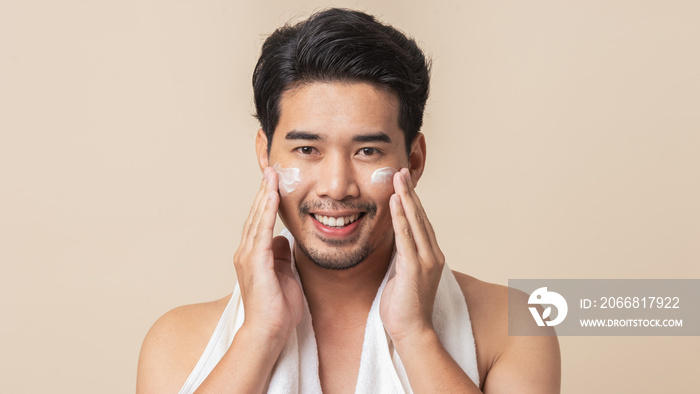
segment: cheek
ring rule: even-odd
[[[299,202],[297,199],[309,192],[308,188],[312,186],[312,180],[317,178],[312,168],[296,167],[284,167],[277,161],[272,168],[277,173],[279,182],[279,192],[281,196],[281,208],[285,210],[292,205]],[[393,176],[398,170],[392,167],[380,167],[382,168],[368,169],[364,170],[357,175],[357,181],[366,194],[371,195],[376,202],[387,200],[385,205],[388,205],[388,199],[394,193],[393,182]]]
[[[359,178],[362,183],[362,187],[365,192],[377,205],[381,212],[389,212],[389,199],[394,193],[393,176],[398,170],[390,166],[366,170]]]
[[[287,167],[282,166],[279,162],[275,162],[272,168],[277,173],[278,179],[278,187],[280,196],[279,215],[283,222],[288,228],[296,226],[292,224],[300,203],[298,199],[305,194],[304,187],[308,184],[309,176],[300,168],[291,166]]]
[[[374,190],[381,191],[390,189],[393,194],[393,176],[398,170],[392,167],[383,167],[377,169],[373,171],[369,177],[367,184]]]
[[[280,163],[276,162],[273,167],[273,170],[277,173],[278,177],[279,185],[279,191],[281,196],[285,197],[296,190],[298,186],[302,183],[301,168],[288,167],[286,168],[281,166]]]
[[[290,227],[290,221],[297,216],[293,213],[297,211],[293,197],[286,197],[280,199],[280,205],[279,203],[278,213],[280,217],[287,227]]]

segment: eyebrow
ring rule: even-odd
[[[374,133],[358,135],[353,137],[353,141],[358,142],[377,142],[392,143],[391,139],[386,133],[382,132],[378,132]]]
[[[290,140],[323,140],[323,139],[319,134],[306,132],[302,131],[290,131],[290,132],[286,134],[285,139]]]
[[[390,136],[383,132],[377,132],[375,133],[363,134],[354,136],[353,139],[354,142],[377,142],[392,143]],[[285,137],[286,140],[309,140],[313,141],[320,140],[325,140],[320,134],[302,131],[293,130],[287,133]]]

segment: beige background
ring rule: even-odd
[[[231,259],[260,176],[253,155],[254,121],[250,77],[263,37],[282,23],[330,4],[319,1],[175,1],[171,0],[45,1],[3,1],[0,10],[0,393],[122,393],[134,390],[138,351],[145,333],[159,315],[178,305],[220,298],[232,290],[234,275]],[[506,284],[508,278],[700,278],[700,54],[700,7],[696,1],[432,1],[417,2],[365,1],[333,3],[366,10],[415,35],[434,60],[432,93],[424,127],[428,143],[428,167],[418,189],[452,267],[487,281]],[[563,393],[686,392],[700,384],[700,337],[562,337]]]

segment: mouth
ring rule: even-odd
[[[317,221],[327,227],[336,228],[342,228],[350,225],[355,222],[364,215],[364,212],[350,215],[342,216],[328,216],[315,213],[312,213],[313,218]]]
[[[333,239],[338,240],[342,239],[347,240],[354,238],[359,230],[359,225],[367,214],[364,212],[356,212],[358,213],[335,215],[317,213],[311,213],[310,215],[313,219],[314,226],[322,237],[322,239],[330,240]]]

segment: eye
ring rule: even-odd
[[[369,147],[366,147],[359,150],[358,153],[365,156],[371,156],[380,153],[380,152],[378,149]]]
[[[315,148],[308,146],[304,146],[294,149],[298,152],[304,155],[309,155],[314,153],[315,152]]]

